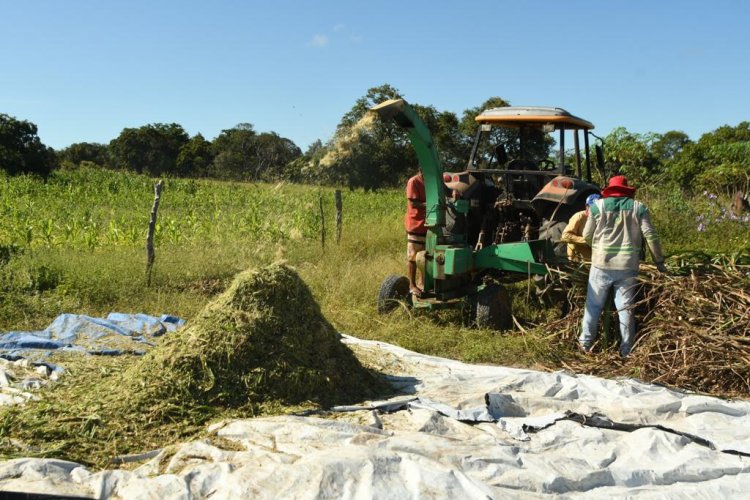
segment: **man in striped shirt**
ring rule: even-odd
[[[615,304],[619,315],[621,339],[620,356],[627,357],[630,353],[635,334],[635,321],[633,309],[636,292],[636,279],[640,264],[642,243],[644,238],[659,272],[666,272],[661,246],[656,232],[651,222],[647,207],[634,199],[635,187],[629,186],[626,176],[614,176],[602,193],[602,198],[589,207],[590,214],[583,231],[583,237],[592,248],[592,264],[589,276],[586,304],[579,344],[582,350],[588,354],[596,337],[599,318],[611,288],[615,289]]]

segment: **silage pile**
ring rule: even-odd
[[[624,361],[619,359],[614,347],[607,352],[601,353],[601,341],[595,348],[596,356],[584,357],[566,365],[573,370],[607,377],[618,376],[635,376],[649,382],[655,382],[683,389],[723,396],[748,398],[750,394],[750,267],[737,265],[727,266],[710,264],[673,267],[680,275],[662,275],[647,267],[640,277],[641,287],[636,312],[638,336],[630,358]],[[546,328],[555,342],[574,346],[578,336],[585,298],[585,275],[578,274],[572,293],[572,303],[578,306],[572,314]],[[618,319],[613,311],[610,336],[615,341],[619,340]]]
[[[234,406],[269,403],[298,404],[310,401],[324,406],[342,400],[357,400],[369,393],[375,379],[340,341],[338,333],[324,318],[309,289],[294,270],[286,266],[275,265],[256,271],[244,272],[237,277],[229,289],[204,309],[181,334],[169,337],[124,374],[122,382],[126,393],[151,406],[156,402],[171,401],[180,406],[184,404]]]
[[[213,301],[186,328],[165,337],[159,345],[124,370],[108,363],[105,369],[86,367],[46,394],[41,402],[7,412],[1,450],[5,456],[53,456],[102,465],[103,458],[156,448],[198,433],[209,419],[285,412],[292,408],[316,408],[361,401],[383,390],[386,386],[377,376],[365,369],[340,341],[337,333],[323,316],[309,289],[294,270],[283,264],[240,273],[228,290]]]

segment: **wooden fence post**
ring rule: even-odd
[[[163,186],[163,180],[159,180],[154,189],[155,197],[151,212],[146,243],[147,259],[146,276],[147,286],[150,286],[151,280],[152,269],[155,258],[155,253],[153,243],[157,213],[159,205],[161,193]]]
[[[323,206],[323,198],[322,193],[319,196],[319,209],[320,219],[321,239],[321,243],[323,250],[325,247],[325,220]]]
[[[336,219],[336,242],[338,246],[341,237],[342,229],[342,220],[343,216],[342,209],[342,199],[341,192],[338,188],[335,191]]]

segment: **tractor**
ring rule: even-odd
[[[378,297],[378,312],[385,313],[403,303],[418,309],[435,309],[470,304],[475,323],[479,328],[506,329],[512,327],[512,310],[510,297],[504,284],[533,277],[541,289],[548,275],[548,265],[560,264],[565,258],[565,247],[558,242],[568,219],[576,212],[584,209],[586,197],[601,190],[591,182],[592,161],[589,140],[594,125],[559,108],[541,107],[501,107],[486,110],[476,117],[478,128],[466,169],[458,172],[444,171],[429,130],[411,106],[401,98],[386,101],[371,108],[382,120],[393,120],[404,129],[416,153],[424,179],[426,200],[426,249],[417,255],[417,264],[425,288],[418,298],[409,293],[408,278],[398,275],[388,276],[381,285]],[[595,148],[597,167],[603,171],[603,152],[598,144]],[[546,152],[555,144],[559,151],[554,160]],[[566,151],[566,136],[572,137],[573,149]]]

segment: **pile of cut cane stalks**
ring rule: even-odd
[[[692,254],[671,257],[667,262],[670,273],[661,274],[652,266],[642,264],[639,279],[639,290],[635,311],[638,331],[632,354],[623,360],[618,355],[619,323],[614,305],[610,312],[609,329],[603,333],[606,312],[601,319],[599,339],[593,349],[593,355],[582,355],[562,364],[573,371],[609,377],[628,376],[680,389],[726,397],[750,398],[750,256],[698,256]],[[574,347],[579,334],[585,300],[588,266],[559,270],[560,283],[565,287],[571,310],[565,317],[544,327],[549,340],[566,348]]]

